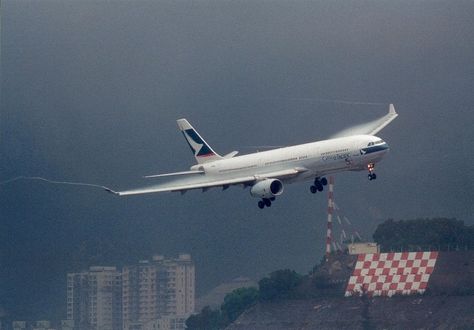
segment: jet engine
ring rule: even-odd
[[[266,179],[256,183],[256,184],[251,187],[250,194],[254,197],[262,198],[264,199],[268,199],[282,194],[283,190],[283,184],[280,180],[276,179]]]

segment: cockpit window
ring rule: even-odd
[[[376,140],[378,141],[370,142],[369,141],[368,146],[371,146],[381,144],[385,142],[382,140]]]

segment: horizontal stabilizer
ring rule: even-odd
[[[232,158],[238,154],[240,152],[236,151],[233,151],[223,156],[224,159],[227,159]]]
[[[164,177],[175,176],[188,175],[199,174],[203,174],[204,172],[205,171],[194,170],[190,170],[192,171],[187,171],[168,173],[154,175],[144,176],[144,178],[149,178]]]

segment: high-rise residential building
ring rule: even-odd
[[[77,273],[69,273],[67,284],[67,319],[73,321],[74,329],[79,330],[114,330],[122,328],[122,287],[121,272],[114,267],[91,267],[88,271]]]
[[[194,312],[195,294],[195,268],[190,255],[186,254],[181,254],[177,259],[166,259],[162,256],[154,256],[151,261],[146,260],[142,261],[135,265],[124,267],[122,273],[122,278],[123,294],[122,303],[123,329],[128,330],[133,330],[144,329],[148,323],[167,317],[171,317],[185,319]]]
[[[72,321],[68,321],[64,320],[60,322],[53,322],[46,320],[41,320],[37,321],[13,321],[10,328],[9,326],[4,329],[20,330],[74,330],[73,326]],[[0,327],[0,330],[5,328]]]
[[[187,317],[194,313],[195,307],[195,268],[193,263],[189,254],[181,254],[178,259],[170,260],[165,264],[166,268],[167,284],[168,282],[167,290],[167,294],[169,294],[176,299],[176,304],[170,303],[167,307],[166,315],[170,315],[180,317]]]
[[[165,316],[163,316],[159,319],[157,319],[144,324],[141,330],[182,330],[186,328],[185,323],[187,318],[181,317]]]
[[[155,256],[150,260],[141,261],[135,265],[124,267],[121,273],[114,267],[92,267],[87,271],[68,274],[67,301],[67,325],[75,330],[109,330],[124,329],[129,330],[162,329],[184,329],[185,320],[194,312],[195,304],[195,267],[189,254],[181,254],[178,258],[166,259],[162,256]]]

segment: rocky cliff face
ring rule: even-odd
[[[313,275],[297,289],[302,293],[301,299],[260,303],[242,314],[228,329],[386,329],[470,329],[474,328],[474,251],[464,252],[440,252],[437,263],[424,295],[416,295],[385,297],[369,297],[365,295],[357,297],[342,297],[356,259],[352,256],[338,256],[318,268]]]

